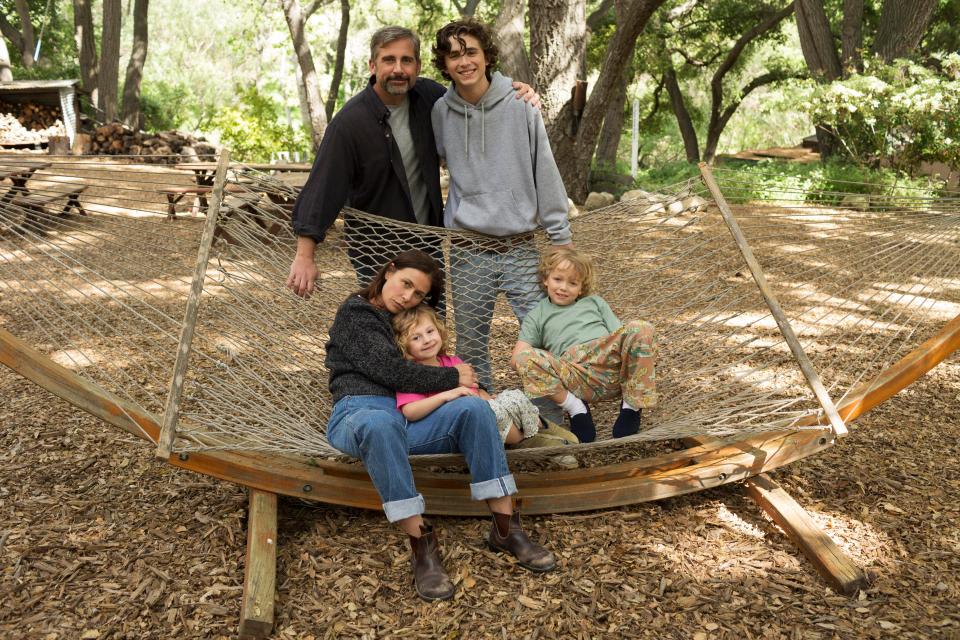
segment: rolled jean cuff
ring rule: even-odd
[[[498,498],[518,493],[512,473],[508,475],[482,482],[470,484],[472,500],[478,501]]]
[[[385,514],[389,522],[394,522],[424,513],[425,509],[425,503],[421,494],[417,494],[415,497],[407,499],[388,502],[382,505]]]

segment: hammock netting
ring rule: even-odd
[[[80,199],[86,214],[58,215],[57,206],[31,206],[15,188],[0,196],[0,326],[93,383],[159,417],[164,413],[207,212],[219,209],[180,401],[174,450],[230,449],[329,458],[340,456],[323,436],[330,406],[323,350],[337,306],[359,286],[354,264],[357,255],[389,256],[409,248],[421,248],[442,259],[447,269],[477,254],[512,256],[515,274],[537,271],[537,251],[547,248],[546,237],[501,239],[394,222],[347,208],[316,251],[320,274],[313,297],[303,300],[284,287],[296,243],[288,221],[296,190],[280,178],[231,164],[221,198],[209,193],[204,212],[188,197],[171,205],[168,190],[196,187],[193,172],[130,158],[43,158],[51,163],[28,182],[31,195],[55,194],[64,183],[86,185]],[[644,411],[641,434],[612,441],[608,425],[598,423],[598,441],[573,447],[612,461],[637,454],[642,443],[694,436],[731,437],[777,429],[803,429],[821,411],[711,195],[698,179],[576,216],[571,221],[576,247],[597,262],[599,291],[622,320],[648,320],[656,326],[658,406]],[[960,311],[960,200],[901,189],[895,193],[850,197],[847,193],[764,188],[718,168],[715,177],[802,346],[835,403],[922,342]],[[496,389],[521,388],[508,362],[519,328],[508,300],[496,302],[488,343]],[[470,289],[453,294],[448,276],[444,311],[456,353],[456,301],[470,300]],[[532,458],[570,451],[571,447],[509,450],[510,458]],[[458,458],[428,456],[430,465]],[[2,156],[0,168],[19,160]],[[841,187],[854,194],[863,185]]]

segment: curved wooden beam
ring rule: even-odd
[[[766,472],[828,448],[835,442],[829,427],[811,417],[805,429],[782,430],[747,436],[734,441],[718,441],[651,458],[594,468],[515,475],[527,513],[555,513],[599,509],[665,498],[710,488]],[[207,451],[169,456],[169,464],[261,490],[340,505],[380,510],[381,502],[362,465],[323,460],[308,464],[303,458],[248,452]],[[128,432],[156,443],[160,430],[158,419],[140,408],[104,390],[45,357],[8,332],[0,328],[0,361],[21,375],[76,406]],[[916,380],[960,346],[960,315],[929,340],[880,374],[874,381],[855,388],[837,408],[848,423]],[[429,514],[485,515],[486,506],[469,500],[469,478],[466,474],[415,472],[417,486],[426,499]]]

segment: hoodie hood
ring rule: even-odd
[[[470,119],[479,117],[479,125],[481,153],[485,153],[485,116],[495,105],[511,96],[514,92],[511,80],[498,72],[493,72],[488,89],[479,102],[475,105],[464,100],[456,91],[455,84],[451,83],[443,98],[445,102],[453,112],[463,117],[464,121],[464,155],[469,157]],[[474,123],[474,129],[478,128]]]

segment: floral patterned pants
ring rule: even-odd
[[[654,325],[644,321],[630,321],[616,331],[606,336],[571,347],[559,356],[537,348],[523,349],[517,356],[517,369],[527,394],[532,397],[550,395],[564,388],[586,402],[620,396],[633,408],[653,407],[657,401],[655,381],[656,339]]]

